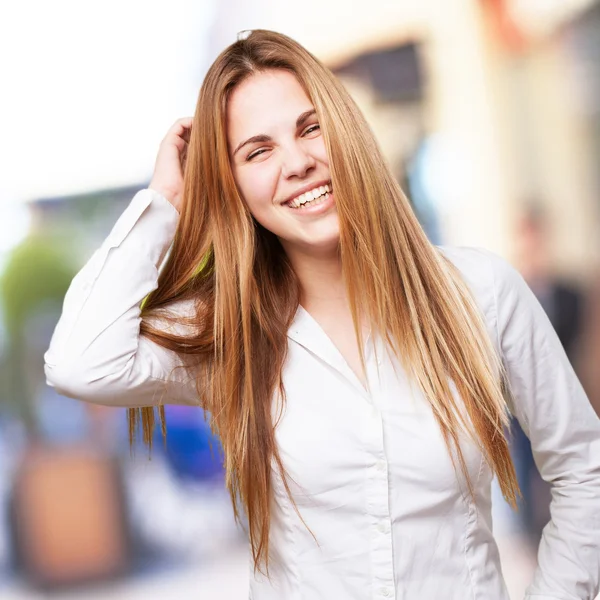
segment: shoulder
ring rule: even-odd
[[[450,261],[459,271],[476,296],[488,294],[501,295],[508,290],[513,289],[515,285],[522,285],[523,280],[520,274],[508,261],[496,254],[483,248],[474,247],[437,246],[438,251]]]
[[[486,249],[474,247],[437,246],[438,251],[454,265],[469,288],[486,321],[488,328],[495,338],[499,333],[499,322],[508,318],[516,309],[519,303],[529,299],[531,292],[519,272],[505,259]]]

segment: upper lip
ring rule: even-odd
[[[301,195],[309,191],[322,186],[329,185],[331,186],[331,179],[327,180],[324,180],[317,182],[310,183],[297,190],[291,195],[282,201],[281,204],[285,204],[296,198]]]

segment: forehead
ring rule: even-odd
[[[251,75],[236,87],[229,98],[227,109],[228,135],[230,142],[241,141],[241,138],[261,134],[274,135],[279,128],[294,125],[299,115],[312,107],[312,103],[293,73],[282,70],[269,70]]]

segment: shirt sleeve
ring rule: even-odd
[[[526,600],[593,600],[599,592],[600,568],[600,423],[572,368],[548,318],[532,292],[518,272],[502,259],[491,255],[493,266],[498,339],[512,394],[512,410],[530,440],[536,464],[542,476],[552,487],[551,519],[544,529],[538,552],[538,566],[532,583],[526,593]]]
[[[159,268],[172,244],[180,214],[163,196],[149,188],[138,192],[116,223],[108,237],[74,278],[65,296],[62,313],[44,357],[46,381],[63,395],[86,401],[113,406],[134,407],[158,405],[163,403],[182,404],[198,404],[194,378],[177,354],[140,335],[141,303],[148,294],[157,288]],[[189,304],[179,303],[172,308],[187,314],[192,308]],[[178,325],[174,331],[182,333]]]

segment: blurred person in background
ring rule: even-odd
[[[540,205],[532,203],[524,212],[517,225],[516,234],[517,267],[549,318],[570,361],[577,369],[583,321],[584,293],[575,283],[559,278],[552,268],[551,234],[548,217]],[[519,512],[524,529],[531,539],[533,546],[538,544],[544,527],[550,518],[550,486],[542,479],[536,467],[530,441],[517,420],[513,419],[511,426],[512,437],[511,446],[522,496]]]
[[[246,514],[251,556],[250,592],[253,599],[387,597],[508,600],[491,526],[490,485],[495,473],[506,498],[515,506],[518,486],[503,428],[509,407],[530,436],[544,478],[559,490],[541,546],[539,566],[527,597],[593,598],[599,589],[600,539],[600,425],[546,315],[518,272],[488,251],[432,246],[384,160],[360,111],[336,78],[304,48],[281,34],[256,29],[227,48],[211,66],[201,89],[194,117],[177,120],[161,143],[150,187],[137,193],[106,240],[72,282],[44,363],[47,381],[66,395],[96,403],[128,406],[132,433],[141,421],[146,441],[152,440],[156,406],[164,426],[164,403],[198,405],[208,411],[223,448],[227,483],[237,515]]]
[[[587,295],[584,312],[585,329],[583,333],[581,344],[582,347],[580,361],[581,377],[593,407],[598,415],[600,415],[600,371],[598,364],[600,353],[600,275],[597,273]]]
[[[560,278],[552,270],[550,227],[547,216],[540,206],[531,206],[522,217],[518,225],[516,247],[518,254],[518,268],[548,316],[562,344],[569,359],[577,369],[577,352],[582,330],[584,299],[584,294],[574,283]]]

